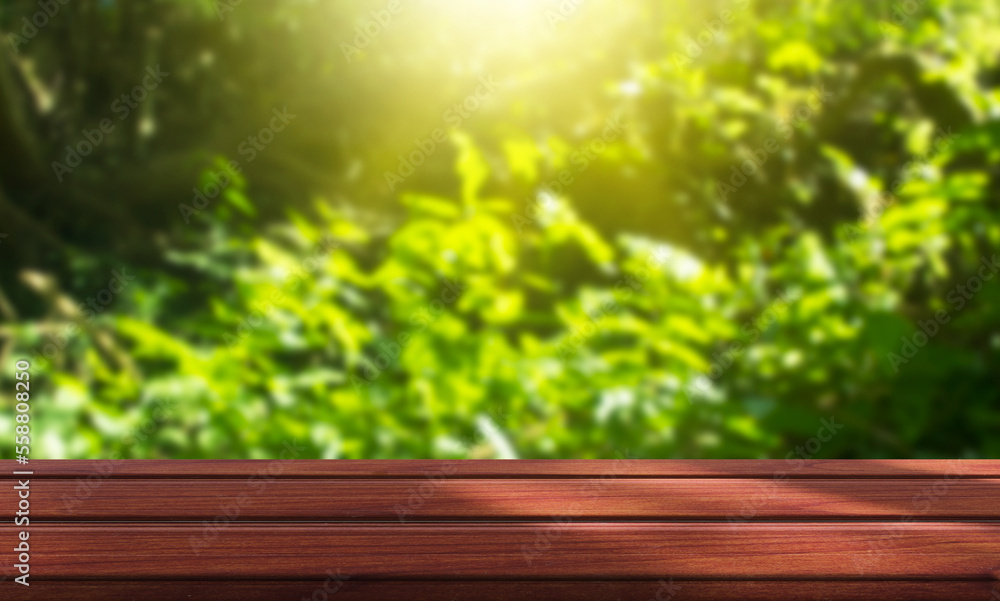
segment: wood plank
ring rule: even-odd
[[[803,523],[789,524],[749,523],[737,527],[718,523],[417,524],[373,525],[347,524],[220,524],[214,534],[197,525],[32,525],[30,540],[33,579],[85,580],[188,579],[194,580],[321,579],[328,570],[338,570],[354,579],[475,580],[568,579],[622,580],[672,578],[679,580],[1000,580],[1000,523]],[[0,525],[0,546],[14,548],[15,527]],[[15,575],[8,563],[0,568],[9,579]]]
[[[687,478],[920,478],[939,479],[948,474],[971,478],[1000,478],[1000,460],[746,460],[665,460],[620,458],[598,460],[280,460],[32,460],[29,467],[37,478],[246,478],[251,476],[281,478],[402,478],[446,476],[452,478],[657,477]],[[0,475],[27,469],[12,460],[0,460]]]
[[[547,519],[570,516],[580,520],[638,519],[649,520],[724,520],[733,521],[790,519],[886,519],[906,517],[918,520],[1000,518],[1000,479],[956,479],[932,481],[921,479],[805,479],[774,482],[742,479],[612,479],[454,480],[426,479],[253,479],[115,479],[87,481],[47,479],[34,480],[31,485],[32,517],[39,520],[211,520],[220,515],[235,515],[240,521],[263,520],[486,520]],[[12,481],[0,479],[0,510],[9,518],[18,504]]]
[[[513,581],[460,582],[392,581],[379,582],[348,580],[339,585],[333,579],[325,581],[246,581],[230,582],[208,581],[181,582],[171,581],[141,582],[104,581],[86,582],[63,582],[37,581],[29,587],[0,585],[7,589],[3,599],[10,601],[51,601],[58,598],[79,601],[171,601],[190,598],[218,601],[297,601],[301,600],[431,601],[581,601],[783,601],[1000,601],[1000,583],[981,582],[923,582],[901,581],[879,582],[812,582],[790,581],[751,582],[707,581],[636,582],[624,581],[563,581],[557,582]]]

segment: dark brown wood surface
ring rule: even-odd
[[[599,461],[31,461],[31,492],[31,588],[13,584],[12,551],[0,567],[0,599],[302,599],[432,599],[665,601],[679,599],[887,599],[1000,601],[1000,461],[781,461],[689,461],[620,459]],[[0,550],[16,547],[14,472],[26,469],[4,460],[0,466]],[[346,577],[332,592],[326,575],[335,572]]]
[[[43,479],[33,481],[33,516],[48,520],[211,520],[234,504],[241,520],[478,520],[549,519],[556,516],[571,516],[579,519],[706,520],[881,519],[904,518],[915,520],[964,519],[1000,519],[1000,479],[966,478],[935,481],[924,479],[806,479],[781,481],[725,478],[505,479],[314,479],[280,478],[250,482],[245,479],[134,479],[128,478],[81,483],[70,479]],[[0,481],[0,507],[11,508],[16,505],[13,481]]]
[[[629,477],[712,478],[915,478],[940,479],[944,477],[1000,478],[1000,460],[802,460],[795,458],[784,460],[667,460],[623,458],[590,460],[288,460],[31,460],[31,466],[36,478],[240,478],[269,476],[289,478],[408,478],[446,475],[450,478],[523,478],[584,477],[611,478]],[[24,468],[11,460],[0,460],[0,475]]]
[[[772,601],[785,599],[799,601],[995,601],[1000,598],[1000,583],[947,581],[821,582],[787,581],[557,581],[361,581],[350,579],[338,586],[332,579],[321,581],[170,581],[138,582],[134,581],[38,582],[29,588],[21,587],[2,599],[9,601],[168,601],[191,600],[230,601],[298,601],[302,599],[320,601],[596,601]]]
[[[208,533],[203,525],[42,525],[32,528],[34,578],[45,579],[314,579],[335,568],[358,579],[502,580],[507,579],[679,579],[994,580],[1000,577],[1000,523],[840,523],[750,524],[617,522],[613,523],[515,524],[446,523],[436,524],[231,524]],[[13,527],[3,526],[3,548],[14,548]]]

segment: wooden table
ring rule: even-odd
[[[144,600],[203,599],[235,600],[552,600],[663,601],[749,599],[863,600],[867,599],[1000,601],[1000,461],[833,460],[703,461],[621,459],[593,461],[31,461],[31,475],[10,475],[23,467],[4,460],[0,489],[2,576],[0,599]],[[28,531],[30,587],[14,583],[16,552],[21,531]],[[27,480],[30,524],[17,526],[14,517]]]

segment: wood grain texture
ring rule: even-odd
[[[316,579],[335,569],[357,580],[548,580],[571,579],[624,580],[671,578],[679,580],[971,580],[994,581],[1000,579],[1000,522],[964,523],[807,523],[788,524],[630,523],[586,524],[568,522],[557,524],[397,524],[393,525],[319,524],[228,524],[212,532],[199,525],[41,525],[31,528],[33,578],[37,580],[187,580]],[[0,526],[1,548],[14,548],[14,526]],[[4,576],[13,577],[12,568],[4,566]]]
[[[915,520],[1000,519],[1000,479],[858,479],[810,479],[771,481],[726,478],[714,479],[677,479],[649,478],[489,480],[451,479],[161,479],[112,479],[87,482],[59,479],[33,480],[32,516],[40,520],[170,521],[210,519],[235,512],[241,522],[257,520],[380,520],[385,521],[550,519],[557,516],[571,516],[578,520],[759,520],[827,519],[834,520],[906,518]],[[0,507],[8,518],[17,506],[13,480],[0,480]]]
[[[0,597],[5,601],[47,599],[212,599],[254,601],[307,599],[545,601],[579,599],[615,601],[776,600],[1000,601],[1000,461],[693,461],[621,459],[598,461],[31,461],[31,588],[13,584],[13,562],[0,562]],[[0,461],[0,549],[14,549],[19,530],[10,520],[17,505],[14,472],[25,468]]]
[[[622,458],[603,460],[346,460],[267,460],[245,461],[213,460],[32,460],[30,465],[35,478],[244,478],[269,475],[275,478],[415,478],[445,475],[450,478],[541,478],[570,477],[735,478],[917,478],[939,479],[948,474],[971,478],[1000,478],[1000,460],[663,460]],[[10,460],[1,460],[0,473],[6,474],[25,468]]]
[[[524,581],[439,582],[425,581],[361,581],[347,580],[338,589],[333,581],[241,581],[137,582],[133,581],[53,582],[40,581],[28,587],[17,587],[2,597],[7,601],[50,601],[61,599],[80,601],[176,601],[180,599],[210,599],[214,601],[297,601],[304,599],[343,601],[722,601],[772,601],[783,599],[802,601],[995,601],[1000,598],[1000,583],[980,582],[930,582],[891,581],[887,582],[717,581],[644,581],[572,581],[550,582]]]

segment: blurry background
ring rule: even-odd
[[[267,458],[294,443],[301,458],[1000,457],[1000,249],[1000,3],[996,0],[696,0],[382,0],[349,2],[205,0],[4,0],[0,10],[0,362],[4,398],[12,398],[15,360],[31,361],[33,458]],[[13,431],[13,403],[4,403],[0,431]]]

